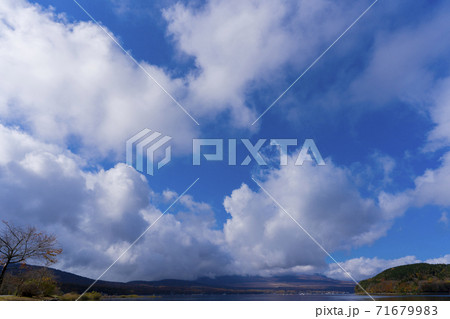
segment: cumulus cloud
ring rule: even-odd
[[[63,16],[22,0],[6,0],[0,6],[0,73],[6,75],[0,78],[0,115],[4,121],[22,126],[44,141],[62,146],[76,142],[85,156],[123,155],[123,141],[146,127],[172,135],[180,151],[187,150],[187,141],[198,133],[190,118],[141,70],[92,22],[69,23]],[[190,73],[184,78],[173,78],[168,71],[141,60],[142,66],[195,116],[208,119],[224,111],[231,111],[232,117],[231,126],[247,126],[255,118],[255,114],[246,102],[246,96],[259,83],[272,84],[285,64],[301,65],[316,54],[320,45],[336,36],[336,30],[344,26],[353,10],[347,10],[330,1],[303,1],[274,3],[269,1],[257,2],[227,1],[213,0],[196,9],[179,4],[174,5],[163,12],[168,24],[168,32],[181,52],[193,56],[198,69]]]
[[[178,195],[170,190],[171,197],[153,192],[143,176],[124,164],[119,164],[108,170],[89,171],[78,157],[54,145],[42,143],[17,129],[7,128],[0,124],[0,151],[2,158],[0,165],[0,218],[19,224],[27,223],[55,234],[64,250],[58,267],[94,278],[110,265],[161,213],[159,205],[168,206]],[[216,230],[214,214],[210,206],[196,201],[191,196],[184,196],[172,212],[159,220],[157,226],[125,256],[108,275],[115,280],[175,278],[194,278],[198,276],[225,272],[229,257],[220,245],[223,240],[220,231]],[[14,148],[9,147],[11,143],[16,143]]]
[[[0,151],[3,157],[0,167],[0,206],[2,217],[17,223],[27,222],[55,233],[64,249],[59,266],[74,272],[94,277],[116,259],[161,213],[160,207],[169,205],[178,195],[171,189],[159,194],[152,191],[144,177],[131,168],[120,163],[108,170],[89,171],[77,156],[55,145],[45,144],[16,129],[0,126],[0,146],[5,145]],[[184,196],[171,212],[163,217],[124,257],[106,278],[129,279],[193,278],[206,275],[241,274],[265,275],[298,272],[311,272],[326,267],[324,255],[305,233],[300,229],[260,190],[254,191],[244,184],[224,200],[224,207],[231,216],[222,229],[217,224],[213,210],[208,204],[196,201],[192,196]],[[362,197],[353,185],[349,171],[330,163],[326,166],[305,165],[301,167],[290,165],[275,169],[263,177],[262,185],[330,252],[370,243],[383,235],[386,220],[374,201]],[[16,146],[13,152],[6,142],[14,140]],[[291,157],[288,162],[295,163]]]
[[[253,108],[245,102],[247,95],[258,86],[279,86],[278,81],[286,88],[285,74],[286,66],[294,67],[298,72],[319,55],[324,43],[331,43],[347,25],[351,23],[351,16],[356,17],[357,8],[340,5],[332,1],[324,0],[274,1],[237,1],[211,0],[200,6],[191,6],[179,3],[164,11],[164,16],[168,22],[168,31],[182,53],[194,57],[197,70],[190,75],[189,84],[189,100],[198,105],[201,112],[213,116],[219,111],[228,110],[232,113],[233,124],[247,126],[256,118]]]
[[[270,171],[261,184],[298,222],[330,252],[371,243],[384,234],[389,225],[389,216],[385,215],[373,200],[362,197],[353,183],[350,172],[333,164],[330,160],[327,165],[314,167],[306,164],[302,167],[291,165]],[[254,191],[244,184],[225,199],[224,206],[232,218],[228,220],[224,227],[225,238],[233,255],[236,259],[237,267],[241,272],[253,272],[257,270],[265,272],[286,272],[295,270],[299,266],[313,266],[316,270],[324,265],[324,254],[316,244],[261,190]],[[290,158],[292,164],[296,159]]]
[[[185,149],[186,141],[196,134],[195,125],[154,82],[127,57],[97,26],[90,22],[69,23],[63,17],[22,0],[5,0],[0,5],[0,108],[0,116],[4,122],[21,125],[41,140],[64,146],[76,140],[86,157],[111,155],[111,152],[122,156],[124,141],[137,132],[147,127],[174,137],[174,141],[181,150]],[[171,78],[164,70],[143,61],[142,66],[170,92],[176,95],[183,95],[183,80]]]
[[[62,16],[23,0],[5,0],[0,6],[0,73],[6,75],[0,78],[0,115],[4,121],[21,125],[44,141],[64,146],[74,141],[80,144],[85,156],[106,156],[112,152],[121,155],[123,142],[135,133],[145,127],[161,131],[173,137],[181,150],[186,150],[186,140],[198,134],[194,124],[153,81],[141,70],[92,22],[69,22]],[[223,111],[231,111],[233,118],[231,125],[247,125],[256,116],[246,102],[246,96],[257,83],[272,82],[285,64],[298,65],[315,55],[320,45],[336,36],[336,30],[345,25],[348,11],[328,0],[273,3],[269,1],[257,2],[226,1],[212,0],[199,9],[176,4],[163,12],[168,22],[168,31],[181,51],[194,57],[198,68],[184,78],[173,78],[168,71],[143,61],[142,66],[197,117],[209,119]]]

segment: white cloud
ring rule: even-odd
[[[167,197],[166,193],[175,193],[169,190],[163,195],[152,192],[144,176],[122,163],[108,170],[87,171],[78,157],[54,145],[44,144],[22,132],[0,125],[0,153],[2,157],[0,164],[0,218],[19,224],[29,224],[55,234],[64,250],[58,266],[66,270],[92,277],[97,276],[115,260],[161,213],[157,206],[162,202],[173,201],[172,196]],[[107,277],[115,280],[177,278],[193,278],[200,275],[219,274],[226,271],[229,257],[222,249],[223,235],[216,228],[214,215],[209,205],[197,202],[190,196],[185,196],[168,214],[159,220],[157,225],[111,270]],[[14,148],[9,147],[12,142],[16,143]]]
[[[4,122],[20,124],[41,140],[64,146],[72,140],[79,141],[86,157],[111,155],[111,151],[122,157],[125,140],[146,127],[174,137],[179,149],[186,151],[189,139],[196,134],[196,126],[145,73],[141,70],[93,23],[83,22],[70,24],[64,18],[22,0],[5,0],[0,5],[0,98],[0,116]],[[170,92],[176,95],[183,94],[184,85],[182,80],[172,78],[159,68],[142,62],[143,67],[151,74]]]
[[[248,126],[256,117],[251,107],[246,101],[247,94],[258,85],[280,88],[279,94],[288,86],[283,70],[288,66],[293,67],[300,72],[319,55],[324,43],[331,43],[339,34],[339,30],[343,30],[357,10],[354,6],[345,8],[334,2],[325,0],[269,1],[209,0],[200,8],[179,3],[164,11],[164,15],[168,22],[168,30],[181,52],[194,57],[198,69],[191,74],[188,85],[190,92],[189,100],[198,105],[202,113],[214,116],[218,111],[231,110],[234,125]]]
[[[450,254],[448,254],[438,258],[429,259],[425,261],[426,263],[435,264],[450,264]]]
[[[431,204],[442,206],[450,206],[450,199],[446,190],[448,189],[450,178],[450,153],[448,153],[443,156],[441,166],[436,169],[427,169],[423,175],[416,178],[415,181],[415,188],[412,195],[415,199],[415,203],[420,206]]]
[[[446,149],[450,144],[450,130],[448,129],[450,122],[450,115],[448,101],[450,97],[450,78],[447,77],[437,82],[436,86],[431,92],[429,98],[429,104],[428,108],[434,125],[433,129],[429,132],[428,139],[421,152],[427,152],[446,151],[439,160],[437,168],[429,168],[424,170],[423,174],[414,178],[414,187],[407,189],[396,194],[387,194],[383,192],[379,195],[380,206],[382,206],[384,211],[393,215],[400,215],[410,207],[422,207],[428,205],[434,205],[442,207],[450,207],[450,199],[447,191],[450,186],[450,153]]]
[[[74,141],[79,142],[84,156],[109,156],[112,152],[123,155],[123,142],[136,132],[146,127],[163,132],[173,137],[181,150],[188,150],[186,141],[197,134],[195,125],[145,73],[137,67],[97,26],[90,22],[69,23],[65,18],[22,0],[4,0],[0,6],[0,87],[0,116],[5,122],[19,124],[44,141],[65,145]],[[275,81],[278,73],[285,64],[298,65],[317,54],[318,45],[336,36],[336,29],[344,25],[343,9],[330,1],[269,2],[252,2],[211,0],[198,10],[177,4],[165,11],[169,33],[173,35],[180,50],[194,57],[199,69],[183,79],[172,78],[165,70],[141,61],[142,66],[151,74],[192,113],[201,118],[209,119],[223,111],[231,111],[233,118],[231,125],[247,125],[256,116],[245,103],[247,91],[258,82]]]
[[[178,194],[170,189],[160,194],[151,191],[144,177],[122,163],[108,170],[87,171],[79,158],[55,145],[44,144],[24,133],[0,125],[0,146],[7,145],[0,152],[4,159],[0,165],[0,209],[3,218],[19,223],[26,222],[56,234],[64,250],[59,266],[70,271],[94,277],[108,267],[123,250],[161,214],[158,206],[167,206]],[[231,216],[221,231],[217,226],[213,210],[208,204],[196,201],[190,196],[184,196],[176,206],[154,226],[140,242],[112,269],[107,278],[124,279],[194,278],[198,276],[229,274],[268,274],[295,272],[313,272],[326,266],[323,252],[261,191],[252,191],[245,183],[224,200],[224,207]],[[311,234],[330,252],[370,243],[383,235],[387,220],[372,200],[362,198],[352,183],[350,173],[330,162],[325,166],[287,166],[269,171],[262,183]],[[16,146],[13,151],[5,141],[15,141]]]
[[[450,145],[450,83],[450,78],[446,78],[439,83],[436,87],[433,93],[432,102],[433,103],[430,111],[432,120],[436,124],[429,134],[428,139],[428,144],[425,150],[434,150]]]
[[[20,131],[20,129],[18,128],[9,129],[2,125],[0,125],[0,136],[3,138],[0,138],[0,148],[2,151],[0,154],[0,165],[4,165],[13,161],[18,158],[23,158],[25,154],[26,154],[36,149],[39,149],[43,151],[56,152],[59,148],[45,143],[39,142],[34,139],[30,136]]]
[[[343,268],[353,276],[356,280],[360,280],[369,278],[377,274],[386,269],[393,267],[420,262],[415,256],[407,256],[400,258],[391,260],[381,259],[376,257],[374,258],[368,258],[362,257],[348,260],[340,263]],[[325,273],[327,277],[349,280],[349,278],[342,270],[337,264],[330,264],[329,269]]]
[[[389,194],[382,192],[379,197],[380,207],[382,207],[385,212],[393,217],[402,215],[409,207],[422,207],[428,205],[435,205],[441,207],[450,207],[450,199],[447,190],[450,186],[450,152],[445,154],[441,159],[441,165],[435,169],[426,169],[424,173],[414,179],[414,187],[395,194]]]
[[[264,178],[262,186],[272,194],[298,222],[330,252],[371,243],[384,234],[389,225],[389,220],[372,200],[363,198],[352,183],[352,177],[348,171],[336,166],[330,160],[327,165],[314,167],[306,164],[301,167],[292,165],[272,170]],[[236,261],[236,269],[243,273],[266,272],[287,272],[298,266],[307,266],[320,267],[324,266],[324,254],[316,244],[281,210],[273,202],[262,190],[254,191],[244,184],[225,199],[224,206],[232,218],[228,220],[224,227],[225,238]],[[296,159],[290,158],[291,163]]]

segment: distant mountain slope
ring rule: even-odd
[[[232,294],[259,293],[290,293],[294,294],[315,292],[322,293],[331,291],[345,293],[350,293],[354,291],[355,284],[351,282],[331,279],[320,275],[299,275],[297,276],[282,276],[270,277],[248,276],[225,276],[213,278],[201,278],[192,281],[186,280],[171,280],[171,279],[156,281],[134,281],[126,283],[118,282],[100,281],[96,283],[92,290],[111,295],[124,295],[128,294],[149,295],[196,294],[221,294],[225,293]],[[82,292],[95,280],[58,270],[49,268],[55,278],[59,283],[60,287],[63,292]],[[17,273],[23,270],[18,267],[13,267],[9,271],[13,273]],[[28,266],[32,268],[40,268],[37,266]]]
[[[396,294],[418,294],[435,293],[450,294],[450,265],[442,264],[433,264],[420,263],[408,265],[400,266],[388,269],[369,279],[361,281],[360,284],[368,293],[379,294],[389,293]],[[356,293],[363,293],[361,289],[357,286],[355,289]]]

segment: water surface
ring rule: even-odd
[[[292,295],[270,294],[231,294],[217,295],[206,294],[202,295],[176,295],[154,296],[144,296],[137,298],[128,298],[124,299],[120,298],[110,298],[106,300],[115,300],[152,301],[368,301],[372,300],[368,296],[351,294],[331,294],[309,295]],[[410,296],[376,295],[378,296],[373,296],[376,300],[385,301],[450,301],[450,295],[430,295]]]

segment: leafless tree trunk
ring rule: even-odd
[[[48,265],[56,262],[56,256],[60,254],[63,251],[57,247],[56,237],[52,235],[48,235],[38,231],[33,227],[19,227],[3,221],[3,226],[0,230],[0,264],[2,268],[0,275],[0,289],[9,264],[24,264],[28,261],[44,261]]]

